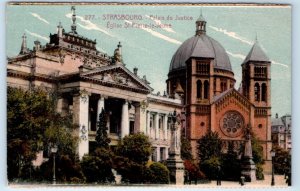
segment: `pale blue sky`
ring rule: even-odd
[[[300,81],[299,55],[300,47],[300,40],[299,36],[300,32],[300,25],[299,21],[300,15],[300,1],[296,0],[270,0],[266,1],[256,0],[251,0],[251,2],[258,3],[266,2],[273,3],[291,3],[292,5],[293,20],[292,24],[293,28],[292,33],[293,31],[293,66],[292,70],[293,78],[293,108],[293,122],[292,120],[293,132],[292,136],[293,144],[293,167],[292,171],[293,175],[293,186],[289,190],[300,190],[300,182],[296,180],[299,176],[300,166],[297,162],[300,160],[299,149],[300,141],[298,140],[300,121],[299,99],[300,93],[298,85],[298,81]],[[25,29],[20,26],[13,29],[7,30],[8,25],[5,21],[5,16],[8,21],[8,10],[5,4],[8,0],[0,1],[0,38],[2,42],[0,48],[0,58],[2,63],[6,63],[6,55],[17,54],[20,45],[21,35]],[[6,83],[6,64],[1,64],[1,78],[0,83],[2,88],[0,94],[1,100],[5,100],[2,103],[2,108],[0,111],[2,117],[1,140],[1,152],[2,156],[6,156]],[[58,21],[57,19],[62,19],[64,17],[64,13],[69,11],[69,7],[66,7],[61,15],[55,12],[51,17],[56,18],[52,20],[51,26],[39,25],[42,30],[36,30],[39,31],[44,31],[47,37],[50,32],[55,32],[55,28]],[[0,186],[2,190],[14,190],[12,188],[7,187],[6,174],[6,157],[0,157],[0,172]],[[277,98],[278,102],[283,102],[287,101],[290,103],[290,96],[286,97],[285,95],[290,95],[290,90],[274,88],[277,92]],[[239,41],[228,38],[224,35],[219,34],[220,38],[208,31],[210,36],[221,42],[226,49],[227,45],[220,41],[227,39],[232,43],[239,44]],[[253,23],[252,23],[243,27],[252,31],[247,37],[251,40],[255,38],[255,33],[251,30],[252,26],[257,24],[263,16],[261,16]],[[194,34],[194,24],[192,21],[186,28],[185,38],[179,39],[182,40]],[[273,112],[286,113],[287,109],[281,109],[282,104],[286,106],[290,104],[278,103],[279,104],[276,108],[273,103]],[[196,2],[196,0],[163,0],[166,2]],[[74,188],[61,187],[60,189],[56,187],[52,188],[49,188],[44,190],[73,190]],[[229,2],[236,3],[240,2],[245,3],[249,3],[249,0],[226,0],[225,2]],[[144,187],[142,190],[165,190],[164,186],[160,188]],[[207,17],[209,13],[202,9],[206,19],[210,24],[212,17]],[[274,188],[266,187],[258,190],[283,190],[279,188]],[[135,188],[129,187],[131,188],[121,188],[125,190],[141,190],[140,186]],[[276,25],[278,26],[283,26],[289,25],[290,20]],[[107,187],[104,189],[111,191],[119,189],[118,187]],[[262,40],[266,37],[262,37],[258,32],[259,39],[264,47],[266,46]],[[92,38],[92,32],[85,32],[81,29],[78,29]],[[26,187],[22,186],[21,190],[33,190],[30,186]],[[286,86],[290,87],[291,82],[287,82],[278,87]],[[245,47],[249,50],[237,51],[246,54],[250,50],[250,47]],[[168,71],[165,71],[161,85],[165,80]],[[67,25],[70,21],[63,19],[65,20],[64,27],[68,29]],[[209,2],[222,3],[220,0],[210,0]],[[14,43],[9,46],[16,46],[14,50],[12,48],[8,49],[9,43]],[[282,45],[290,47],[290,45],[285,43],[283,44],[278,43],[280,48]],[[276,37],[278,34],[276,32],[275,39],[282,39],[282,35]],[[236,59],[237,67],[239,67],[241,60]],[[98,190],[99,188],[94,187],[92,188],[85,188],[83,189]],[[9,37],[6,33],[18,33]],[[207,190],[214,190],[210,188],[202,188],[201,190],[209,191]],[[274,52],[275,57],[278,54],[282,55],[282,52]],[[110,2],[124,1],[126,0],[110,0]],[[197,2],[208,2],[207,0],[197,0]],[[289,53],[284,55],[290,58],[290,48]],[[105,49],[109,49],[109,47],[116,47],[106,45]],[[267,52],[270,58],[270,51],[268,48],[266,52]],[[179,45],[174,45],[173,52]],[[171,58],[164,63],[168,65]],[[237,190],[235,187],[227,190]],[[5,41],[9,42],[5,48]],[[279,60],[281,61],[285,61],[285,57]],[[272,35],[275,31],[266,34]],[[49,1],[61,1],[59,0],[46,0]],[[290,33],[285,37],[290,38]],[[288,31],[290,31],[290,25],[288,26]],[[289,65],[290,61],[284,63]],[[285,73],[283,67],[281,72]],[[92,0],[81,0],[84,1],[94,1]],[[105,44],[98,44],[102,47]],[[185,190],[189,190],[192,188],[182,189]],[[161,0],[151,0],[157,2]],[[235,19],[240,19],[237,15]],[[193,12],[196,16],[197,11]],[[286,30],[282,27],[281,31]],[[143,2],[148,0],[139,0]],[[142,71],[140,68],[140,72],[147,73]],[[274,101],[274,94],[273,94],[272,97]],[[39,20],[35,20],[36,24]],[[41,40],[43,44],[46,42]],[[253,189],[245,189],[249,191]],[[80,14],[78,9],[77,13]],[[229,59],[233,62],[232,58]],[[246,33],[248,31],[242,31]],[[95,33],[98,35],[101,33]],[[281,71],[280,67],[278,70]],[[219,14],[223,12],[218,12]]]
[[[241,63],[250,50],[256,35],[258,40],[268,56],[273,61],[272,68],[272,117],[277,113],[280,115],[291,113],[291,11],[290,7],[268,7],[218,6],[113,6],[104,5],[98,6],[84,6],[76,5],[77,21],[77,29],[78,33],[91,39],[97,39],[97,48],[112,55],[117,43],[121,41],[123,48],[123,58],[127,67],[131,70],[135,67],[139,68],[138,72],[140,76],[147,75],[147,79],[151,82],[151,86],[155,89],[154,92],[160,91],[162,93],[166,87],[165,80],[166,82],[170,62],[173,55],[182,42],[195,34],[195,20],[199,17],[201,9],[207,24],[207,34],[221,43],[228,53],[237,82],[236,87],[239,85],[241,78]],[[6,20],[7,24],[7,55],[12,56],[18,54],[20,47],[22,34],[26,32],[28,43],[28,47],[33,47],[33,41],[37,39],[43,44],[48,43],[49,33],[56,33],[56,27],[60,21],[67,32],[70,31],[71,20],[70,17],[70,6],[60,6],[7,6],[7,16]],[[104,14],[134,14],[143,16],[143,20],[136,22],[143,23],[156,23],[146,16],[153,15],[157,15],[165,18],[169,15],[176,18],[176,15],[193,17],[193,21],[175,21],[161,20],[162,23],[172,24],[172,30],[154,29],[149,30],[137,29],[123,29],[125,28],[111,29],[107,29],[107,21],[102,19]],[[97,19],[90,21],[83,21],[84,15],[95,15]],[[124,25],[124,20],[111,20],[111,22]]]

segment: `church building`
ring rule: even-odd
[[[234,89],[236,82],[230,61],[226,51],[220,43],[206,34],[206,22],[202,14],[196,22],[196,28],[195,35],[183,42],[173,56],[170,65],[167,82],[167,91],[169,95],[183,94],[186,118],[183,134],[191,141],[193,157],[197,157],[197,141],[209,131],[217,132],[222,140],[224,153],[226,150],[229,142],[233,142],[237,150],[245,140],[244,131],[246,127],[250,127],[255,135],[260,141],[263,148],[263,155],[266,162],[266,167],[270,170],[270,150],[272,149],[271,134],[271,62],[260,46],[257,39],[241,66],[242,68],[242,81],[239,90]]]

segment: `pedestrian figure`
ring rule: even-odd
[[[221,167],[222,166],[218,165],[217,170],[217,185],[220,186],[221,184]]]
[[[291,186],[291,171],[289,170],[287,174],[287,176],[286,183],[289,185],[287,186]]]

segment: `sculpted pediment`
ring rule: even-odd
[[[128,69],[121,65],[113,65],[111,66],[105,66],[98,69],[82,73],[81,76],[82,77],[89,79],[93,81],[101,82],[107,84],[118,86],[122,86],[126,88],[131,88],[138,89],[151,92],[152,88],[148,85],[147,81],[144,80],[140,78],[136,75],[129,71]]]

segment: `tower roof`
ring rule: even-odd
[[[270,62],[269,58],[267,56],[260,46],[257,40],[256,41],[248,54],[244,61],[244,63],[246,63],[250,61],[255,61],[266,62]]]
[[[182,43],[173,56],[170,65],[169,72],[172,72],[176,70],[185,69],[187,60],[192,57],[197,58],[208,58],[213,59],[214,64],[214,68],[225,70],[232,72],[231,64],[228,56],[225,50],[221,44],[206,34],[206,22],[204,18],[201,13],[199,17],[196,22],[196,34]]]

